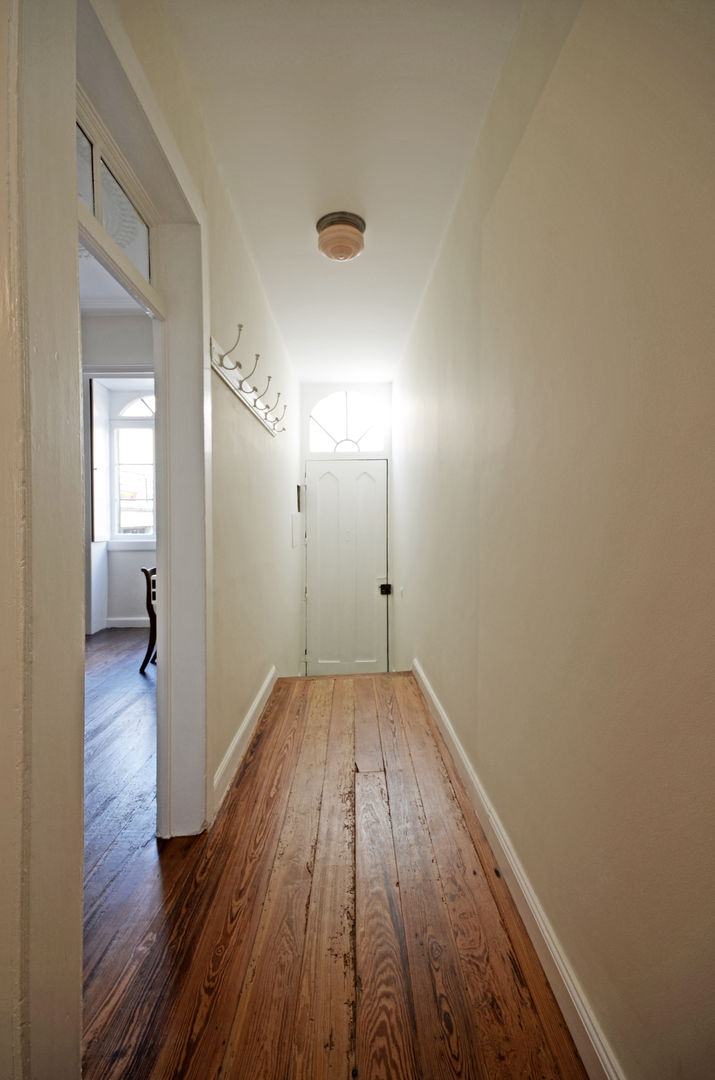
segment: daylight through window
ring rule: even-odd
[[[114,451],[116,536],[136,535],[154,535],[154,427],[134,426],[116,426],[114,432]]]
[[[352,390],[334,392],[321,399],[313,408],[309,421],[309,451],[313,453],[350,453],[381,452],[384,447],[384,421],[379,407],[373,399],[362,393]]]

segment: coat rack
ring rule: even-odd
[[[256,352],[253,366],[248,373],[242,374],[243,366],[237,358],[228,359],[238,346],[244,325],[239,323],[237,327],[237,339],[230,349],[222,352],[213,336],[210,340],[211,364],[214,371],[236,395],[269,432],[273,436],[285,431],[285,427],[281,425],[288,407],[284,404],[279,416],[276,411],[281,398],[281,392],[277,393],[276,399],[270,406],[266,400],[270,390],[272,376],[267,375],[265,386],[259,390],[258,383],[254,385],[251,381],[256,373],[260,360],[260,354]]]

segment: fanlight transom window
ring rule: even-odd
[[[156,411],[155,402],[155,395],[148,394],[141,397],[135,398],[122,408],[119,415],[123,417],[135,419],[149,419],[153,417]]]
[[[362,393],[352,390],[335,391],[322,399],[313,407],[309,421],[309,451],[313,453],[353,453],[382,451],[384,446],[384,423],[380,408],[373,399]]]

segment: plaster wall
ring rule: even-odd
[[[156,562],[156,546],[141,542],[135,547],[124,546],[115,550],[110,542],[108,546],[106,589],[106,625],[112,627],[149,626],[149,621],[146,609],[146,592],[145,579],[141,572],[141,567],[153,567]]]
[[[256,377],[272,375],[272,389],[280,390],[287,407],[286,432],[273,439],[217,377],[209,373],[211,408],[207,418],[212,472],[212,490],[206,494],[211,527],[214,591],[209,598],[207,770],[210,800],[211,782],[258,690],[274,665],[280,674],[296,674],[302,654],[300,591],[303,552],[291,544],[291,514],[295,509],[295,485],[300,481],[298,424],[299,410],[298,386],[241,231],[239,216],[229,199],[160,7],[154,1],[118,0],[115,5],[208,213],[208,286],[211,333],[225,349],[235,340],[237,322],[245,325],[237,356],[250,367],[257,351],[263,357]]]
[[[302,480],[299,459],[299,389],[246,248],[219,185],[209,200],[217,283],[212,290],[212,324],[222,348],[228,348],[235,338],[235,322],[245,323],[238,354],[250,371],[255,352],[261,353],[259,377],[273,376],[271,394],[280,391],[287,406],[284,431],[273,439],[243,404],[216,376],[212,376],[213,528],[214,579],[213,616],[214,640],[209,659],[209,703],[215,725],[210,732],[208,763],[210,777],[215,775],[238,727],[272,665],[280,675],[298,675],[303,655],[300,592],[305,549],[292,546],[291,514],[297,510],[296,485]]]
[[[712,921],[715,675],[714,450],[715,446],[712,283],[715,271],[715,9],[710,3],[587,0],[582,4],[528,3],[395,386],[394,469],[395,635],[400,667],[418,658],[449,716],[623,1075],[635,1080],[711,1077],[715,1053],[715,935]]]
[[[144,315],[87,315],[82,316],[81,324],[82,338],[82,369],[89,374],[108,374],[112,372],[151,374],[154,366],[153,347],[153,324],[151,319]]]

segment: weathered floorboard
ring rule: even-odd
[[[313,873],[300,984],[298,992],[289,1076],[295,1080],[321,1080],[350,1076],[354,1065],[354,1030],[355,984],[353,937],[354,923],[354,719],[355,713],[354,680],[346,677],[335,682],[319,829],[312,869]]]
[[[195,922],[198,930],[193,947],[181,958],[186,966],[177,972],[177,988],[167,1021],[175,1038],[163,1041],[152,1075],[203,1079],[220,1074],[227,1036],[233,1020],[256,935],[275,857],[295,770],[304,737],[308,687],[281,681],[277,686],[278,701],[270,700],[233,787],[237,797],[224,803],[224,812],[213,831],[219,833],[212,851],[207,851],[183,907],[177,912],[177,925]],[[272,779],[270,783],[259,782],[262,774]]]
[[[242,1080],[314,1080],[357,1076],[361,1080],[485,1080],[585,1080],[585,1073],[551,992],[455,769],[411,675],[279,679],[216,821],[203,836],[156,842],[150,793],[127,797],[105,789],[114,747],[118,762],[136,762],[136,780],[146,785],[151,760],[136,704],[153,691],[131,656],[146,644],[144,632],[131,639],[101,639],[97,652],[88,731],[88,871],[85,917],[84,1080]],[[120,666],[118,699],[111,696],[113,662]],[[130,738],[122,740],[123,712]],[[120,644],[113,661],[111,640]]]
[[[257,1076],[287,1076],[293,1033],[296,996],[298,992],[306,928],[306,916],[314,867],[314,858],[320,815],[333,686],[332,680],[312,683],[309,691],[305,734],[294,777],[284,823],[273,865],[269,888],[236,1012],[223,1055],[223,1072],[234,1080],[252,1080]]]
[[[416,1030],[399,887],[384,774],[373,771],[355,776],[356,852],[356,958],[358,993],[356,1058],[359,1077],[370,1077],[374,1080],[413,1080],[418,1074],[415,1056]]]
[[[159,909],[116,983],[108,989],[106,1004],[94,1028],[85,1032],[85,1074],[105,1077],[177,1075],[178,1062],[186,1075],[190,1059],[195,1058],[202,1036],[231,1023],[236,999],[215,1027],[208,1027],[213,1008],[225,1008],[225,999],[220,994],[228,970],[235,962],[242,982],[274,855],[278,832],[287,798],[302,735],[302,698],[294,706],[295,686],[278,687],[250,748],[241,774],[253,776],[263,767],[274,781],[255,790],[250,782],[238,786],[236,800],[229,799],[169,904]],[[283,723],[273,726],[269,722],[277,710]],[[172,1059],[161,1066],[157,1060],[161,1052]],[[110,1038],[98,1038],[99,1027],[111,1033]],[[166,1030],[175,1033],[170,1040],[165,1037]]]
[[[417,1050],[421,1074],[437,1080],[463,1077],[472,1080],[487,1080],[488,1075],[483,1056],[478,1017],[472,1016],[457,949],[444,900],[420,797],[391,680],[387,675],[376,677],[378,711],[396,856],[417,1027]]]
[[[489,1080],[529,1080],[533,1077],[561,1078],[561,1073],[547,1041],[542,1037],[538,1015],[519,968],[498,910],[493,902],[485,872],[472,843],[427,720],[424,705],[414,680],[408,676],[395,676],[393,683],[401,715],[410,717],[410,751],[422,798],[426,819],[470,1001],[478,1016]]]
[[[530,996],[539,1018],[541,1030],[552,1051],[559,1070],[555,1075],[574,1080],[585,1078],[586,1074],[538,957],[504,879],[499,871],[491,849],[468,796],[456,766],[433,719],[425,705],[420,717],[432,733],[439,751],[445,773],[449,779],[460,806],[464,822],[482,866],[493,898],[508,936],[515,960],[514,973],[516,980]],[[419,693],[415,682],[414,689]]]
[[[361,773],[383,770],[383,760],[374,694],[374,679],[367,677],[363,677],[355,680],[355,762],[357,771]]]

